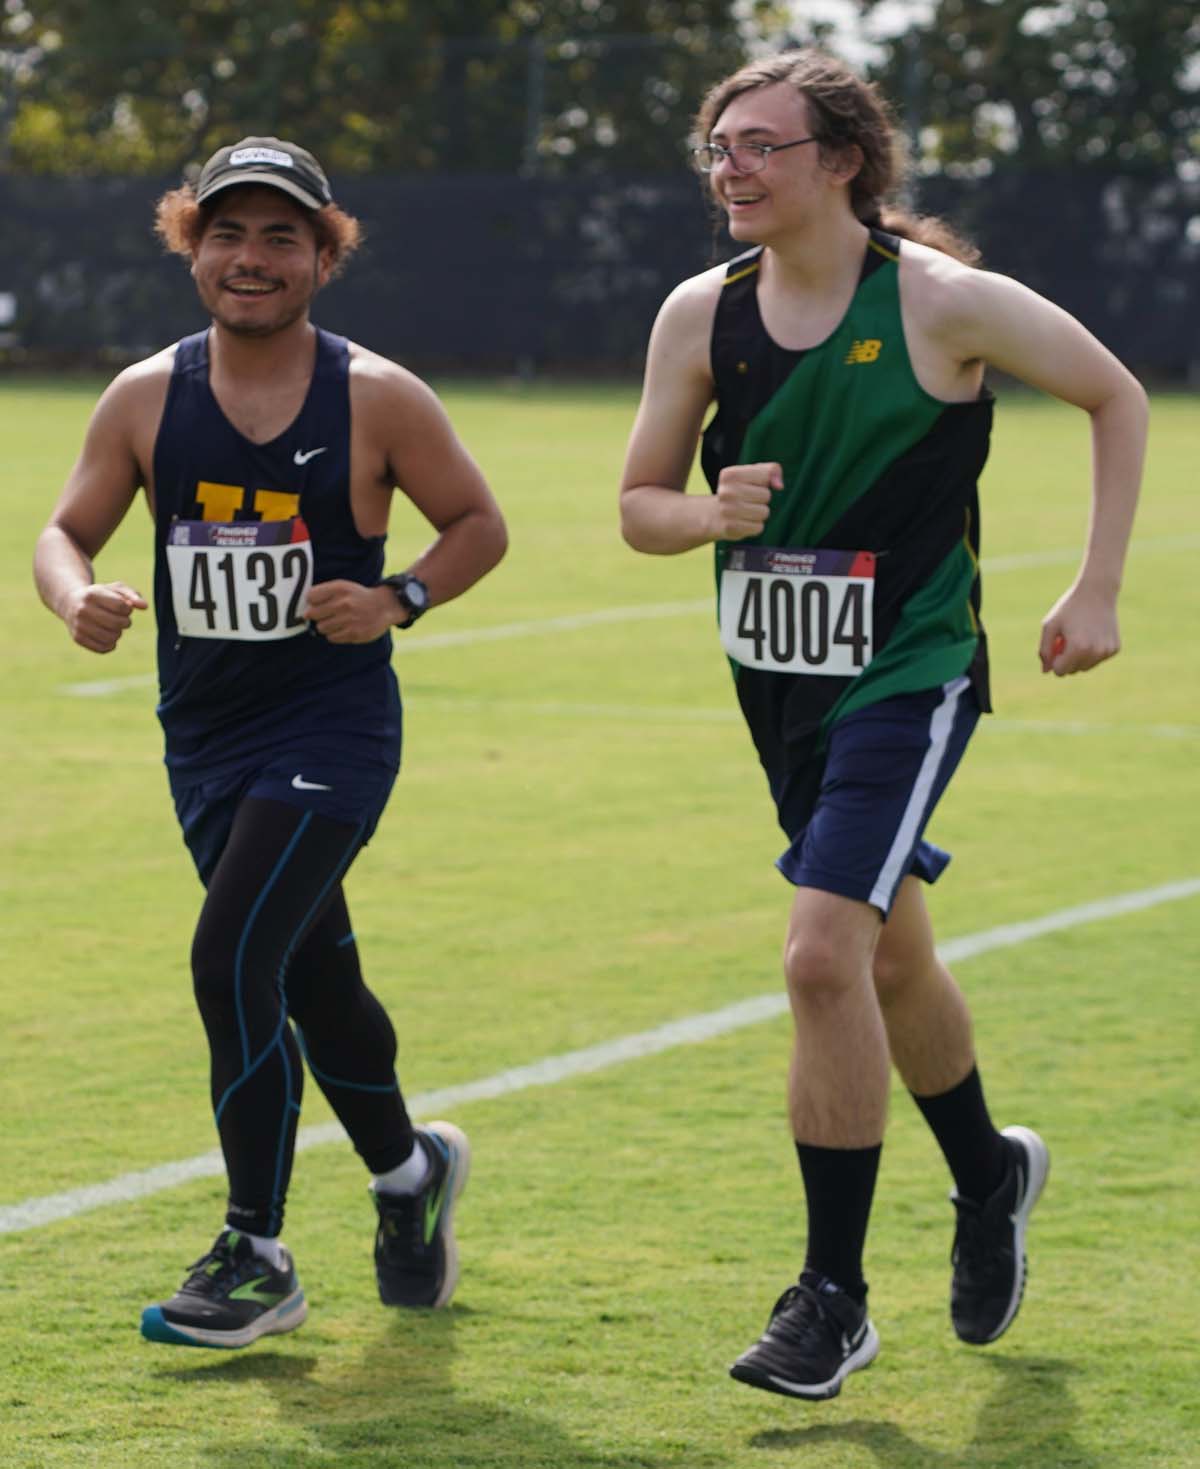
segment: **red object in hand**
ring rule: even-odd
[[[1066,644],[1065,635],[1059,634],[1054,639],[1051,650],[1051,658],[1056,657],[1064,651]]]

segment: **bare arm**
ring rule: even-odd
[[[409,569],[429,586],[432,605],[445,603],[463,594],[499,563],[507,548],[507,532],[503,517],[477,464],[457,436],[439,400],[426,385],[417,383],[412,395],[411,418],[397,436],[389,454],[397,485],[438,533]]]
[[[134,589],[121,581],[99,584],[95,581],[92,562],[124,518],[143,479],[134,450],[133,424],[139,396],[133,379],[124,373],[105,392],[93,413],[80,454],[49,521],[38,540],[34,558],[35,583],[45,605],[64,621],[75,643],[97,653],[111,652],[132,620],[132,611],[147,608],[147,601]]]
[[[677,554],[717,540],[737,540],[756,534],[765,522],[772,492],[783,485],[778,464],[740,465],[723,470],[716,495],[686,495],[685,490],[704,416],[714,394],[708,351],[713,316],[724,278],[723,267],[683,283],[666,300],[651,333],[642,397],[628,446],[620,493],[622,535],[633,549],[653,554]]]
[[[1091,513],[1084,554],[1076,579],[1043,620],[1039,649],[1043,671],[1065,674],[1085,670],[1114,655],[1120,647],[1116,605],[1141,479],[1148,419],[1147,397],[1137,380],[1074,317],[1007,277],[975,271],[965,273],[948,294],[949,308],[933,329],[961,360],[979,359],[1088,412],[1092,427],[1092,482]]]
[[[477,464],[458,438],[438,398],[423,382],[396,366],[377,358],[355,402],[355,413],[363,416],[363,440],[380,459],[380,493],[390,497],[393,485],[399,487],[436,531],[436,537],[408,569],[429,587],[431,606],[448,602],[465,592],[499,563],[508,545],[504,519]],[[306,609],[322,634],[336,642],[369,642],[403,619],[403,610],[389,587],[366,588],[340,580],[313,586]]]

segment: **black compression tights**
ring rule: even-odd
[[[405,1160],[412,1147],[412,1127],[395,1078],[396,1037],[385,1010],[363,982],[340,880],[359,849],[361,829],[273,801],[248,797],[239,807],[228,841],[210,881],[194,939],[192,958],[195,993],[210,1045],[212,1100],[229,1180],[228,1224],[250,1233],[273,1236],[281,1229],[303,1087],[303,1066],[289,1015],[300,1032],[311,1070],[368,1168],[379,1173]]]

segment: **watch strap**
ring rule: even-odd
[[[401,606],[409,615],[405,622],[397,625],[402,628],[409,627],[422,616],[429,606],[429,589],[422,580],[411,573],[406,572],[387,576],[382,579],[382,584],[389,586]]]

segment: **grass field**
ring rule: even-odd
[[[980,951],[956,968],[975,1014],[983,1073],[998,1120],[1036,1125],[1052,1147],[1051,1180],[1031,1231],[1031,1283],[1020,1319],[1001,1343],[980,1353],[958,1345],[947,1322],[948,1178],[914,1107],[896,1093],[866,1265],[883,1352],[832,1404],[806,1405],[746,1390],[724,1374],[799,1265],[801,1191],[782,1110],[789,1023],[783,1017],[446,1109],[472,1136],[476,1166],[458,1218],[464,1276],[449,1311],[385,1314],[374,1295],[365,1176],[347,1144],[323,1142],[331,1115],[310,1083],[303,1120],[315,1145],[299,1153],[286,1230],[312,1310],[303,1330],[229,1355],[148,1346],[136,1329],[142,1305],[169,1293],[221,1224],[222,1180],[206,1175],[90,1209],[78,1192],[212,1150],[204,1048],[186,963],[200,891],[173,824],[152,708],[153,629],[147,618],[104,660],[74,648],[31,590],[29,551],[73,457],[99,384],[0,382],[6,497],[0,603],[8,638],[3,698],[0,1026],[0,1464],[12,1469],[169,1464],[175,1469],[877,1469],[1192,1469],[1200,1462],[1197,1138],[1199,893]],[[615,482],[636,395],[631,388],[445,387],[444,399],[507,510],[513,549],[492,578],[403,640],[396,659],[408,710],[405,767],[388,815],[347,885],[367,975],[397,1020],[405,1089],[421,1096],[777,992],[788,888],[770,865],[781,844],[712,627],[708,557],[637,558],[616,535]],[[1086,519],[1088,431],[1081,414],[1016,396],[1002,399],[984,492],[985,619],[992,637],[995,703],[930,831],[957,859],[930,899],[944,941],[1200,877],[1200,745],[1195,398],[1156,400],[1149,473],[1123,600],[1124,655],[1084,679],[1043,679],[1034,658],[1040,616],[1069,581]],[[100,574],[150,589],[149,525],[139,506],[101,559]],[[63,1193],[75,1197],[73,1217],[22,1226],[15,1206]],[[405,510],[395,518],[389,566],[403,566],[424,537]]]

